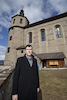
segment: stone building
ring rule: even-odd
[[[43,20],[30,24],[29,23],[28,19],[24,16],[24,11],[22,10],[21,9],[20,14],[18,14],[12,17],[11,27],[9,29],[9,35],[7,47],[5,59],[5,63],[3,64],[8,65],[14,66],[16,62],[17,58],[23,56],[25,53],[25,48],[26,44],[31,44],[33,47],[33,54],[37,60],[38,62],[39,67],[40,69],[43,68],[47,68],[52,67],[50,68],[54,67],[52,68],[59,67],[66,67],[67,65],[67,12],[50,18]]]

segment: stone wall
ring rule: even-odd
[[[14,71],[12,71],[12,72],[3,83],[0,87],[0,100],[11,100],[12,96],[11,98],[12,87],[12,83],[13,75]]]

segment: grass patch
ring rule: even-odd
[[[63,69],[65,70],[39,70],[39,74],[40,84],[41,94],[38,95],[42,95],[42,100],[62,100],[67,100],[67,70]],[[41,99],[38,98],[38,100],[41,100]]]

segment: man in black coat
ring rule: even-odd
[[[39,77],[37,65],[37,61],[32,54],[32,46],[30,45],[26,45],[25,50],[25,55],[23,57],[19,57],[17,60],[14,72],[13,80],[12,91],[12,100],[37,100],[37,92],[39,92]]]

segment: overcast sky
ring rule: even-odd
[[[34,22],[49,18],[50,17],[55,16],[62,13],[67,12],[67,0],[0,0],[0,60],[4,60],[5,58],[5,54],[7,46],[8,38],[9,31],[8,33],[8,31],[11,24],[11,17],[17,14],[19,14],[20,10],[23,9],[24,11],[25,16],[27,17],[30,23],[34,23]]]

